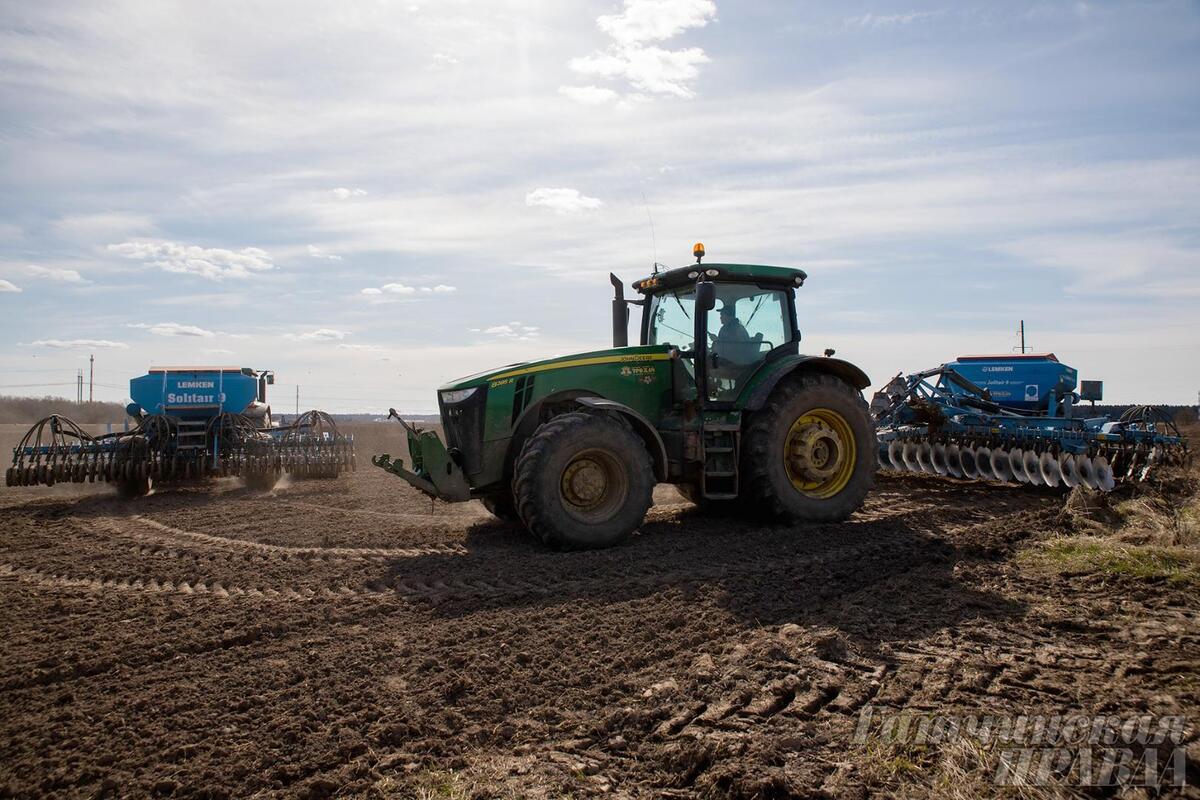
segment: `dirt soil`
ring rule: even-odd
[[[1063,493],[914,477],[884,477],[862,511],[845,524],[771,528],[704,516],[669,487],[660,487],[646,523],[629,544],[609,551],[565,554],[544,551],[518,529],[495,520],[478,504],[437,504],[367,462],[370,452],[403,453],[399,427],[356,425],[359,470],[334,480],[290,482],[265,495],[228,481],[163,490],[131,503],[95,486],[3,490],[0,501],[0,796],[361,797],[581,796],[656,797],[910,796],[938,790],[937,765],[899,760],[852,741],[860,713],[866,705],[931,713],[1184,714],[1195,720],[1200,703],[1200,591],[1185,582],[1035,569],[1020,556],[1038,543],[1073,532]],[[1198,782],[1193,721],[1190,782]],[[4,446],[20,434],[3,427]]]

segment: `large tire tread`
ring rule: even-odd
[[[527,439],[514,465],[513,492],[519,517],[534,538],[549,547],[568,550],[614,546],[631,535],[643,518],[651,503],[655,480],[652,460],[642,441],[625,422],[604,414],[573,412],[557,416],[544,423]],[[627,459],[630,495],[618,520],[613,523],[608,531],[592,531],[592,538],[574,534],[577,526],[562,507],[558,493],[549,491],[540,484],[559,452],[572,446],[572,440],[600,437],[596,444],[608,444]]]
[[[745,426],[742,445],[742,477],[740,502],[744,510],[757,518],[775,522],[835,522],[844,520],[857,510],[874,485],[877,466],[875,435],[867,404],[861,393],[845,382],[831,375],[820,373],[807,373],[784,381],[775,389],[765,407],[754,414]],[[795,409],[814,397],[842,412],[856,433],[856,465],[849,484],[834,497],[821,500],[800,497],[790,484],[781,482],[780,436],[795,418]]]

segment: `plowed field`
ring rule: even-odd
[[[398,428],[358,426],[359,471],[334,480],[296,481],[263,495],[226,481],[162,490],[132,503],[93,486],[6,490],[0,504],[0,796],[515,796],[757,797],[927,792],[935,781],[852,739],[866,705],[934,713],[1196,713],[1200,696],[1200,602],[1191,584],[1030,569],[1021,552],[1068,529],[1062,493],[909,477],[883,478],[862,511],[846,524],[771,528],[704,516],[669,487],[660,487],[647,521],[630,543],[610,551],[549,553],[475,504],[437,504],[366,462],[373,451],[402,452]]]

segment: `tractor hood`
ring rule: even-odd
[[[554,357],[541,360],[515,363],[491,370],[478,373],[448,382],[439,388],[439,392],[465,389],[493,383],[522,375],[575,367],[614,363],[639,363],[676,358],[677,348],[666,344],[604,349]]]

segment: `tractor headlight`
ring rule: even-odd
[[[479,387],[472,387],[472,388],[448,391],[441,392],[440,396],[443,403],[448,405],[452,404],[456,404],[464,401],[473,395]]]

